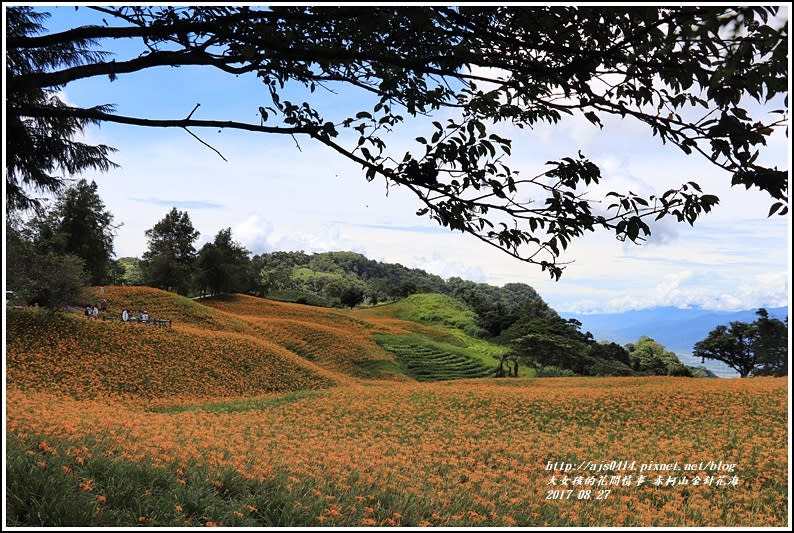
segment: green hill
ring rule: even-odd
[[[497,367],[499,358],[509,349],[474,336],[481,332],[476,322],[476,314],[463,303],[451,297],[440,294],[415,294],[397,302],[355,311],[355,315],[363,319],[392,318],[408,322],[408,332],[400,334],[377,334],[374,339],[387,350],[395,354],[406,374],[420,381],[431,381],[492,376]],[[520,371],[521,376],[533,376],[534,372],[527,367]]]
[[[458,330],[472,336],[482,335],[482,330],[476,323],[477,317],[475,313],[461,301],[446,295],[434,293],[412,294],[400,301],[380,307],[380,309],[392,314],[396,317],[406,320]]]

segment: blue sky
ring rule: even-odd
[[[691,227],[666,220],[654,225],[654,236],[644,246],[622,243],[609,234],[592,234],[573,243],[562,259],[574,261],[556,283],[537,267],[519,262],[464,234],[452,233],[415,214],[420,202],[410,192],[393,187],[387,192],[383,181],[366,182],[361,169],[321,146],[299,138],[300,152],[291,138],[243,132],[194,131],[225,155],[227,163],[180,129],[165,130],[108,124],[86,131],[86,139],[119,148],[113,158],[122,168],[103,174],[82,176],[96,181],[103,201],[121,224],[116,239],[117,256],[140,256],[146,248],[145,233],[174,206],[187,212],[200,233],[199,246],[223,228],[231,226],[234,237],[254,253],[277,250],[331,251],[354,250],[374,259],[421,268],[444,277],[456,276],[497,285],[520,281],[534,286],[549,304],[561,312],[614,312],[664,305],[728,310],[784,306],[789,302],[791,216],[766,218],[771,201],[764,193],[729,187],[730,177],[701,158],[684,156],[677,148],[662,145],[644,126],[610,117],[601,131],[581,117],[527,131],[499,129],[514,140],[512,166],[531,176],[543,171],[545,161],[582,152],[600,165],[607,180],[600,189],[652,194],[693,179],[722,200],[715,210]],[[116,104],[120,114],[162,118],[183,118],[200,102],[195,118],[257,121],[257,106],[270,104],[263,86],[253,77],[235,78],[202,68],[163,68],[122,76],[111,84],[106,78],[77,81],[65,87],[64,98],[75,105]],[[365,97],[347,92],[333,95],[320,91],[312,102],[332,120],[360,106]],[[406,121],[391,138],[395,153],[419,149],[413,138],[433,132],[430,119]],[[47,8],[55,14],[48,24],[51,30],[96,21],[96,15],[81,7]],[[762,160],[790,170],[789,141],[782,130],[775,132]]]

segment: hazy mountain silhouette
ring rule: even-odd
[[[703,340],[714,327],[734,321],[751,322],[756,319],[756,309],[728,312],[692,308],[659,307],[648,309],[608,314],[561,314],[566,318],[575,318],[582,322],[582,331],[590,331],[596,339],[613,341],[623,345],[630,342],[634,342],[642,335],[652,338],[677,354],[684,364],[700,366],[702,362],[691,357],[692,348],[696,342]],[[705,366],[719,375],[724,376],[736,374],[732,370],[719,362],[706,360]],[[771,317],[783,320],[788,314],[788,307],[766,308]]]

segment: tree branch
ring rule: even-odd
[[[99,111],[94,108],[87,109],[64,106],[55,107],[32,105],[21,105],[13,109],[19,116],[36,117],[71,117],[92,120],[112,122],[147,127],[174,127],[183,128],[190,127],[232,129],[265,133],[288,134],[300,134],[311,135],[316,132],[318,128],[309,126],[287,127],[274,127],[234,121],[202,120],[189,118],[181,119],[147,119],[107,113]]]
[[[197,140],[202,144],[206,146],[212,150],[216,153],[226,162],[228,162],[228,160],[215,148],[204,141],[192,132],[186,127],[182,128],[186,131]]]

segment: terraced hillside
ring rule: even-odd
[[[369,308],[363,308],[355,311],[358,318],[398,329],[391,331],[378,332],[376,339],[383,347],[397,356],[407,374],[421,381],[444,380],[488,376],[494,374],[500,358],[509,348],[488,342],[474,336],[482,331],[476,322],[476,315],[461,302],[443,294],[415,294],[397,302]],[[535,371],[525,366],[520,372],[521,376],[532,377]]]
[[[372,337],[373,331],[406,331],[393,328],[379,329],[375,324],[358,319],[348,311],[281,302],[239,294],[218,299],[208,299],[203,302],[214,311],[244,322],[252,333],[269,340],[319,366],[342,375],[363,378],[390,379],[406,379],[403,370],[395,364],[395,357],[378,345]]]
[[[392,310],[422,304],[421,299],[396,306],[354,311],[321,309],[243,297],[199,303],[150,289],[125,288],[108,291],[112,308],[131,302],[174,321],[172,328],[88,319],[79,314],[50,314],[42,309],[8,310],[6,334],[6,525],[17,527],[258,527],[593,527],[785,526],[788,492],[787,383],[784,378],[711,380],[671,377],[504,379],[453,380],[487,375],[493,347],[447,324],[407,321]],[[603,483],[568,493],[548,484],[564,472],[549,470],[549,463],[603,465],[623,458],[641,465],[687,464],[708,466],[671,474],[682,483],[655,485],[656,472],[625,471],[593,473]],[[611,478],[631,478],[632,484],[612,483]],[[358,379],[368,373],[390,379]],[[732,469],[715,471],[717,462]]]
[[[415,335],[410,336],[386,336],[380,337],[381,345],[387,350],[397,355],[409,375],[419,381],[437,381],[494,376],[494,368],[469,355],[463,350],[454,350],[423,339]]]
[[[275,301],[243,295],[207,300],[206,304],[233,317],[245,320],[268,338],[321,366],[353,376],[363,377],[396,378],[403,374],[421,381],[457,379],[492,375],[505,348],[475,338],[465,332],[477,330],[473,313],[462,304],[446,296],[434,294],[417,294],[395,304],[352,310],[329,309]]]
[[[356,375],[356,370],[378,369],[385,373],[402,373],[420,381],[431,381],[480,377],[492,375],[505,348],[476,338],[466,332],[478,332],[474,313],[456,300],[440,294],[416,294],[396,303],[351,311],[318,308],[238,295],[222,300],[206,302],[215,308],[252,321],[285,346],[313,361],[336,361],[330,367]],[[389,362],[388,356],[379,355],[377,359],[362,357],[365,353],[374,354],[384,350],[396,356],[396,364]],[[317,354],[324,346],[325,354]]]

